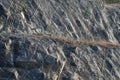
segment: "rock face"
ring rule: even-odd
[[[0,80],[120,80],[120,45],[119,47],[120,39],[120,5],[108,5],[98,0],[0,0]],[[119,45],[103,45],[107,43],[105,42],[98,42],[102,44],[102,46],[98,44],[93,44],[98,41],[106,41],[112,43],[118,44]],[[96,41],[90,43],[88,41]],[[76,40],[82,40],[80,42]]]

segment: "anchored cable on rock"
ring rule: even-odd
[[[53,35],[49,36],[51,35],[39,34],[24,34],[14,33],[16,34],[10,33],[3,33],[1,34],[0,35],[3,36],[10,37],[14,36],[12,37],[23,38],[24,37],[34,39],[51,39],[55,41],[58,41],[71,44],[75,46],[77,46],[81,44],[89,45],[93,45],[106,46],[115,46],[113,47],[117,46],[120,46],[120,44],[119,43],[115,43],[104,40],[96,40],[92,41],[84,39],[85,40],[81,39],[74,39],[66,37],[52,36]]]

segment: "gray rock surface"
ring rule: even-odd
[[[120,43],[120,5],[109,5],[102,2],[98,0],[0,0],[0,80],[120,80]]]

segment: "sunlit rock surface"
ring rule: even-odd
[[[59,38],[64,37],[73,39],[77,40],[100,41],[98,40],[105,41],[103,40],[113,43],[120,44],[120,5],[108,5],[98,0],[0,0],[0,80],[120,80],[120,46],[107,46],[80,44],[76,45],[62,41],[52,39],[49,37],[40,37],[43,36],[56,36]]]

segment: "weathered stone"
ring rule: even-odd
[[[45,63],[50,64],[56,64],[57,63],[57,59],[55,57],[48,55],[45,57]]]
[[[5,51],[6,47],[5,49],[5,43],[1,41],[0,42],[0,56],[5,57]]]
[[[1,66],[0,73],[0,80],[89,80],[87,79],[94,80],[120,80],[120,74],[119,76],[120,70],[120,48],[118,43],[120,42],[120,27],[120,7],[118,4],[112,5],[105,4],[102,0],[0,0],[0,68]]]
[[[0,79],[3,80],[5,79],[6,80],[6,79],[11,80],[18,80],[18,77],[19,75],[16,69],[12,68],[3,68],[1,69],[0,70]]]
[[[98,51],[98,47],[96,45],[92,45],[90,46],[94,51]]]
[[[38,64],[36,61],[36,60],[29,59],[21,58],[17,58],[14,63],[14,65],[15,67],[27,70],[31,69],[38,68],[39,65]]]
[[[0,67],[13,67],[13,64],[11,63],[6,59],[4,58],[6,57],[0,57]]]
[[[4,8],[2,4],[0,4],[0,17],[8,18],[7,17],[7,16]]]
[[[75,52],[76,47],[72,47],[71,45],[67,45],[63,47],[63,49],[65,56],[69,58],[72,53],[76,53]]]
[[[43,73],[38,70],[36,71],[37,70],[33,70],[31,71],[30,71],[29,75],[28,73],[29,80],[45,80],[45,74]]]

